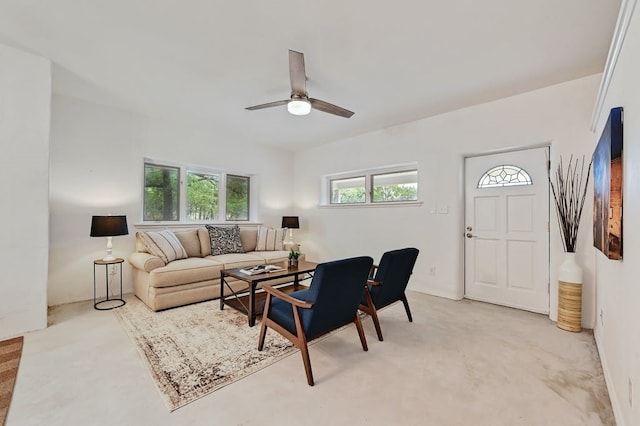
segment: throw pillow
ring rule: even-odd
[[[285,233],[285,229],[276,229],[268,227],[260,227],[258,234],[258,239],[256,249],[256,251],[267,251],[284,250],[283,242]]]
[[[233,227],[221,227],[206,225],[208,230],[211,243],[211,247],[212,255],[219,255],[231,253],[244,253],[244,252],[240,237],[240,230],[238,225],[234,225]]]
[[[138,234],[146,247],[148,252],[162,259],[165,263],[165,264],[175,260],[187,258],[188,254],[178,239],[172,231],[168,230],[157,232],[142,232]]]

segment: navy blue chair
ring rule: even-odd
[[[404,305],[409,321],[412,322],[412,317],[409,305],[406,296],[405,291],[419,252],[417,248],[406,248],[387,252],[383,254],[379,265],[373,265],[372,272],[366,290],[361,301],[360,310],[368,314],[372,317],[379,341],[383,341],[383,338],[377,312],[380,309],[393,303],[401,300]]]
[[[358,312],[359,305],[365,290],[368,276],[374,261],[371,257],[357,257],[318,264],[308,289],[287,294],[269,285],[262,285],[267,294],[264,306],[258,346],[259,352],[263,349],[267,328],[273,329],[292,342],[301,352],[308,383],[312,387],[314,383],[307,342],[350,323],[355,323],[364,352],[368,350],[363,328]]]

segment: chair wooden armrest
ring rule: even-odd
[[[369,276],[370,280],[371,279],[375,276],[375,273],[379,265],[373,264],[370,269]]]
[[[308,309],[313,307],[313,303],[300,300],[293,297],[285,293],[269,284],[263,284],[262,289],[269,294],[295,306],[303,308]]]
[[[381,281],[377,281],[370,279],[368,279],[367,282],[368,285],[372,285],[374,286],[381,285],[384,283]]]

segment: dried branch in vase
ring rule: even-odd
[[[575,252],[580,221],[586,196],[592,162],[589,163],[586,176],[584,172],[585,168],[585,158],[583,157],[581,162],[571,156],[566,171],[561,156],[555,175],[555,183],[549,174],[549,180],[554,198],[560,231],[562,238],[564,248],[566,252]]]

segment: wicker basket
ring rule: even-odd
[[[582,285],[580,284],[568,283],[563,281],[559,281],[558,321],[557,326],[561,329],[572,332],[581,332],[582,304]]]

